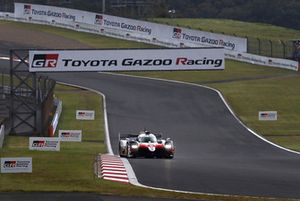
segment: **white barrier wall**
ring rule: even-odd
[[[80,26],[80,23],[94,25],[94,29],[105,31],[105,28],[112,30],[120,31],[129,35],[150,40],[159,40],[167,42],[171,42],[179,45],[182,43],[192,43],[200,46],[219,47],[223,47],[226,49],[242,52],[247,52],[247,39],[245,38],[236,37],[200,31],[172,26],[165,25],[149,22],[119,17],[71,9],[57,7],[32,4],[15,3],[15,17],[20,19],[44,21],[51,23],[60,23],[71,24],[75,22],[79,23],[75,26]]]
[[[299,70],[299,65],[297,61],[290,60],[284,59],[267,57],[263,56],[255,55],[247,53],[242,53],[231,51],[227,51],[226,50],[225,55],[226,58],[235,60],[249,63],[266,66],[283,68],[286,69],[297,71]]]

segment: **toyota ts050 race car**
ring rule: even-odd
[[[139,133],[141,134],[136,135],[132,134],[123,135],[119,135],[119,155],[122,157],[134,158],[135,157],[146,157],[169,158],[173,158],[174,156],[175,150],[173,142],[170,138],[164,139],[163,139],[161,135],[151,133],[148,131],[143,131]]]

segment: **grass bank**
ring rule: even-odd
[[[219,19],[207,19],[203,18],[199,19],[183,18],[156,18],[151,20],[155,22],[167,24],[175,26],[186,27],[206,31],[210,31],[218,33],[223,33],[231,35],[235,35],[243,37],[247,36],[249,37],[265,39],[270,40],[289,40],[299,38],[300,32],[299,30],[297,30],[276,26],[267,24],[259,23],[252,23],[233,20]]]

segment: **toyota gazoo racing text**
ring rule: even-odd
[[[164,139],[163,139],[161,135],[151,133],[151,132],[147,131],[143,131],[139,133],[141,134],[133,134],[119,135],[119,155],[122,157],[132,158],[137,157],[144,157],[151,158],[155,157],[160,158],[172,158],[174,157],[175,149],[173,142],[170,138]]]

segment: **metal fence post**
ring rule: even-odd
[[[273,54],[273,42],[270,40],[269,39],[270,45],[270,55],[272,58]]]
[[[258,54],[261,55],[261,40],[258,38],[257,37],[258,43]]]
[[[284,58],[288,57],[286,55],[286,45],[281,39],[280,42],[282,44],[283,50],[283,58]]]

